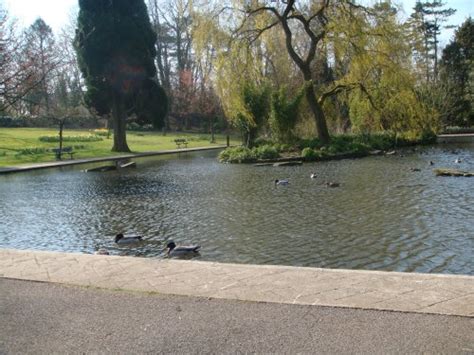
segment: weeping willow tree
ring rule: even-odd
[[[194,13],[194,46],[197,56],[209,55],[209,50],[212,54],[212,64],[214,71],[214,88],[219,98],[224,113],[231,125],[239,129],[242,133],[243,143],[250,148],[260,132],[267,125],[270,105],[270,82],[264,73],[266,65],[262,49],[257,46],[248,46],[248,44],[233,38],[232,29],[224,23],[220,23],[221,17],[213,16],[209,13],[201,15]]]
[[[368,132],[390,130],[397,132],[413,130],[418,132],[437,129],[437,115],[433,108],[427,106],[420,101],[416,89],[416,81],[411,62],[411,52],[404,25],[397,21],[397,11],[388,0],[378,4],[365,13],[361,11],[349,13],[341,12],[333,18],[332,26],[337,29],[336,34],[331,39],[336,64],[336,75],[339,79],[333,85],[335,91],[346,91],[342,98],[346,101],[349,107],[352,130],[356,132]],[[355,37],[354,33],[365,34]]]
[[[273,91],[271,99],[270,124],[272,134],[276,141],[283,143],[289,143],[293,141],[295,137],[294,134],[294,130],[298,119],[301,102],[304,96],[304,90],[300,89],[298,94],[292,98],[286,86],[282,86],[279,90]]]
[[[205,38],[216,38],[215,42],[205,42],[214,48],[214,76],[217,91],[227,117],[237,126],[246,124],[247,129],[258,126],[259,121],[248,104],[249,92],[262,94],[267,86],[273,93],[269,112],[270,126],[276,140],[289,139],[290,131],[286,138],[284,130],[291,131],[293,126],[276,125],[274,110],[282,110],[281,122],[291,123],[302,118],[311,120],[322,143],[330,141],[326,122],[343,124],[345,129],[351,129],[355,132],[370,132],[388,130],[401,131],[412,130],[421,131],[437,129],[437,115],[432,107],[420,101],[405,24],[397,20],[397,10],[390,1],[381,1],[372,7],[363,7],[351,1],[294,2],[248,2],[237,0],[233,2],[241,11],[232,11],[232,19],[213,16],[205,17],[208,25],[203,32]],[[286,121],[285,107],[293,105],[293,99],[299,112]],[[304,96],[301,107],[296,105],[298,88],[303,88]],[[286,84],[288,88],[285,94],[279,92]],[[311,132],[307,128],[303,134]]]

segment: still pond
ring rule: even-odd
[[[0,248],[8,248],[93,253],[101,247],[113,254],[164,258],[165,241],[173,240],[179,244],[199,244],[203,247],[198,260],[225,262],[438,273],[474,275],[474,178],[436,177],[432,168],[441,167],[474,171],[474,144],[460,146],[446,145],[402,151],[403,155],[366,157],[362,159],[309,163],[295,167],[262,167],[221,164],[216,159],[217,152],[187,153],[137,160],[137,168],[106,172],[86,173],[80,170],[92,166],[80,166],[0,176]],[[148,240],[136,246],[116,246],[112,238],[119,232],[129,235],[143,235]],[[290,179],[288,186],[275,186],[274,179]],[[325,182],[338,182],[340,187],[328,188]],[[314,179],[309,178],[313,172],[318,176]]]

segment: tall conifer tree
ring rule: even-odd
[[[126,141],[126,118],[133,113],[140,119],[152,122],[156,128],[161,128],[167,109],[167,102],[165,93],[156,80],[156,69],[154,65],[154,58],[156,54],[155,43],[156,37],[151,27],[146,7],[143,0],[79,0],[80,9],[75,41],[75,46],[78,56],[78,62],[86,83],[87,91],[85,98],[86,103],[100,114],[106,114],[111,113],[113,121],[114,139],[113,151],[126,152],[130,151]]]

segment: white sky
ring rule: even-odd
[[[78,0],[0,0],[0,1],[13,17],[17,18],[19,23],[20,27],[27,27],[40,17],[57,33],[69,21],[69,17],[73,10],[78,7]],[[458,26],[469,16],[474,17],[474,0],[444,0],[447,4],[446,7],[450,7],[457,10],[456,14],[450,18],[449,24]],[[403,6],[406,15],[408,16],[411,12],[416,0],[398,0]],[[452,35],[453,31],[451,30],[442,34],[442,45],[446,45]],[[364,3],[372,3],[376,0],[363,0]]]

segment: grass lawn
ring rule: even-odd
[[[28,163],[55,161],[55,157],[53,153],[47,149],[55,148],[59,146],[58,142],[43,142],[38,139],[42,136],[58,136],[58,129],[34,128],[0,128],[0,166],[11,166]],[[127,132],[127,141],[130,148],[134,153],[175,149],[177,148],[174,139],[179,138],[186,138],[188,142],[188,148],[191,148],[226,144],[226,135],[215,135],[216,143],[210,143],[210,134],[181,133],[169,132],[165,136],[160,132]],[[102,136],[103,140],[91,142],[74,141],[62,143],[64,147],[72,146],[75,152],[74,159],[84,158],[103,157],[118,154],[111,151],[113,143],[113,139]],[[87,136],[94,135],[93,131],[85,130],[71,130],[65,129],[62,136]],[[240,141],[234,137],[231,137],[231,145],[240,144]]]

